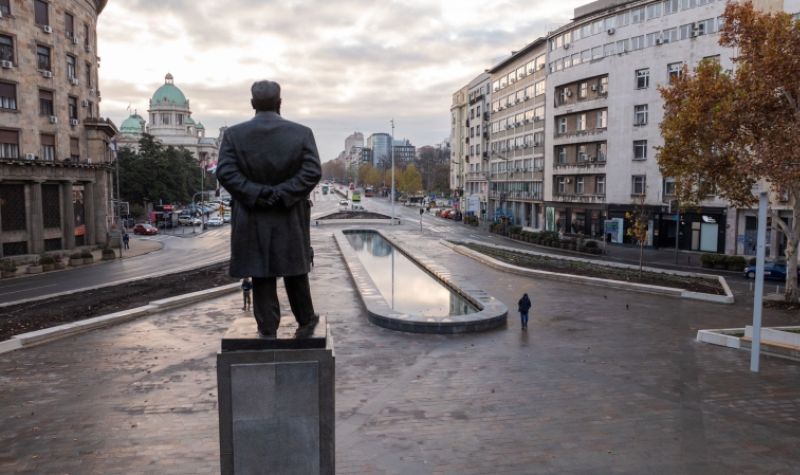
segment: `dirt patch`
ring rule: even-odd
[[[390,219],[390,217],[385,215],[380,214],[366,211],[341,211],[316,219],[318,220],[341,219]]]
[[[138,307],[145,305],[151,301],[207,289],[237,281],[228,275],[228,263],[185,272],[94,290],[76,293],[35,302],[0,308],[0,341],[5,340],[14,335]]]
[[[660,286],[716,295],[726,295],[718,281],[699,277],[692,277],[643,271],[640,277],[638,270],[626,269],[584,262],[540,256],[506,250],[470,243],[471,244],[461,244],[473,250],[507,263],[526,268],[566,274],[601,278],[643,284]]]

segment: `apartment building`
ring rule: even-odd
[[[489,122],[490,116],[489,109],[491,101],[491,75],[486,72],[473,79],[467,86],[468,90],[467,106],[468,110],[465,126],[465,147],[467,154],[464,170],[464,211],[482,219],[487,218],[488,208],[488,182],[487,177],[489,166]]]
[[[0,0],[0,161],[0,257],[32,254],[106,243],[111,217],[111,153],[108,145],[117,130],[113,123],[99,117],[98,70],[100,59],[97,55],[96,23],[108,0],[42,0],[18,1]]]
[[[453,94],[450,111],[451,115],[451,125],[450,142],[451,146],[450,157],[450,188],[455,194],[457,198],[456,204],[463,210],[464,183],[464,172],[466,165],[468,146],[466,139],[468,135],[467,131],[466,120],[468,115],[467,108],[468,87],[464,86]]]
[[[600,0],[575,9],[574,21],[549,34],[548,43],[547,117],[551,140],[546,148],[545,169],[545,229],[608,239],[612,242],[630,242],[626,232],[631,223],[625,214],[644,208],[649,216],[648,246],[671,247],[675,246],[676,220],[673,184],[661,176],[656,159],[656,147],[663,144],[659,128],[663,115],[662,100],[657,88],[681,73],[684,64],[691,68],[703,60],[720,61],[725,68],[731,68],[730,52],[718,46],[720,23],[726,2],[702,0],[630,1]],[[730,221],[728,203],[712,198],[697,209],[680,214],[680,248],[712,252],[725,252]],[[608,219],[612,224],[608,229],[603,225]]]
[[[547,40],[540,37],[489,70],[491,77],[491,98],[489,114],[489,166],[487,179],[489,219],[506,217],[514,224],[538,229],[542,227],[544,190],[546,101],[546,54]]]

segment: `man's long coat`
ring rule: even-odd
[[[312,131],[307,127],[284,119],[275,112],[258,112],[252,120],[228,128],[224,133],[220,150],[216,175],[221,184],[233,196],[230,275],[234,277],[271,277],[301,275],[310,272],[311,252],[309,229],[310,223],[310,204],[307,198],[321,178],[321,164]],[[272,186],[279,193],[280,201],[272,207],[258,206],[257,202],[267,186]]]

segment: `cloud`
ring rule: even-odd
[[[130,0],[110,2],[98,21],[101,61],[102,112],[119,124],[128,115],[128,105],[145,115],[151,94],[162,84],[165,73],[172,72],[177,85],[191,101],[194,120],[202,121],[212,136],[217,128],[250,118],[249,87],[253,81],[269,77],[283,85],[284,115],[314,128],[323,160],[333,158],[342,150],[344,138],[357,129],[366,134],[389,131],[389,119],[394,118],[398,126],[396,136],[408,138],[417,146],[439,142],[449,135],[449,108],[453,92],[502,58],[571,18],[574,7],[586,1],[550,2],[543,0],[387,0],[379,2],[368,0],[286,0],[279,2],[256,0],[227,0],[223,9],[216,0]]]

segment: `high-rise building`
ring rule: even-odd
[[[99,115],[98,65],[96,27],[98,18],[108,0],[81,1],[65,0],[0,1],[0,4],[0,188],[0,257],[42,253],[105,243],[112,218],[112,154],[109,145],[117,130],[114,124]]]
[[[416,147],[407,139],[401,139],[399,140],[395,140],[393,145],[395,162],[397,164],[410,164],[416,159]]]
[[[467,85],[468,91],[468,114],[465,134],[468,129],[468,134],[465,140],[467,153],[466,163],[463,169],[464,195],[464,211],[473,214],[478,217],[486,218],[488,210],[488,187],[487,174],[489,166],[489,109],[491,101],[491,75],[485,72],[474,79]]]
[[[466,123],[467,111],[467,103],[468,87],[464,86],[453,94],[450,110],[451,118],[451,131],[449,140],[451,145],[450,156],[450,188],[456,195],[458,205],[463,208],[464,182],[464,171],[466,168],[466,163],[468,146],[466,142],[467,136],[467,127]]]
[[[391,166],[392,139],[390,134],[384,133],[372,133],[367,140],[367,148],[372,150],[372,158],[371,162],[373,166],[381,168],[389,169]]]

